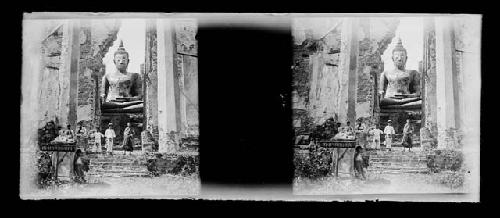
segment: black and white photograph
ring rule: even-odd
[[[120,18],[94,19],[90,16],[73,19],[63,14],[60,18],[46,19],[56,14],[33,13],[26,15],[23,24],[23,55],[21,160],[21,192],[25,198],[153,198],[172,195],[197,195],[200,191],[198,145],[198,100],[197,43],[195,39],[197,24],[196,19],[160,19]]]
[[[354,201],[479,202],[480,169],[481,53],[482,14],[461,14],[361,13],[351,14],[281,13],[115,13],[31,12],[23,16],[20,158],[20,199],[112,198],[179,198],[223,200],[282,201]]]
[[[294,55],[293,76],[293,122],[295,133],[294,157],[295,173],[293,189],[295,195],[406,194],[418,194],[457,193],[464,194],[463,201],[476,201],[479,194],[479,167],[480,93],[481,81],[480,58],[481,15],[368,15],[293,18]],[[406,200],[435,201],[431,199],[410,197]],[[436,201],[455,201],[451,198],[443,197]]]

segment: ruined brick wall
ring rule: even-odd
[[[81,20],[80,39],[80,54],[78,76],[77,122],[81,123],[88,129],[96,128],[100,126],[100,105],[99,101],[101,80],[105,72],[105,66],[103,62],[103,58],[116,39],[119,28],[119,22],[115,20],[98,20],[94,21],[86,20]]]
[[[377,92],[379,77],[383,70],[384,64],[381,57],[394,37],[399,21],[397,18],[361,18],[359,28],[359,46],[357,74],[356,110],[356,119],[362,118],[367,121],[371,119],[369,123],[378,122],[377,116],[378,106],[377,103],[378,99]]]
[[[199,124],[198,117],[198,70],[197,47],[197,41],[195,37],[197,32],[196,20],[177,20],[175,23],[176,50],[175,61],[179,90],[179,109],[181,110],[182,128],[181,126],[183,132],[190,132],[194,134],[198,134],[198,128]]]
[[[312,117],[310,117],[308,111],[304,109],[306,109],[306,105],[308,105],[309,99],[310,83],[311,73],[311,67],[312,67],[309,63],[309,56],[314,51],[310,51],[309,48],[303,45],[294,45],[293,56],[293,64],[294,62],[292,73],[293,71],[292,89],[294,94],[292,103],[293,113],[294,126],[296,129],[297,133],[306,132],[312,127],[313,123]]]
[[[295,123],[301,123],[297,126],[298,130],[303,131],[310,128],[312,124],[320,124],[331,117],[338,121],[343,109],[341,103],[347,101],[341,91],[347,90],[347,83],[342,83],[342,71],[340,63],[346,55],[341,49],[341,25],[330,22],[332,26],[327,34],[319,38],[314,38],[316,34],[314,29],[295,27],[293,32],[295,38],[302,34],[306,37],[301,41],[296,38],[294,48],[293,82],[292,87],[295,96],[293,100],[294,116]],[[383,64],[381,56],[394,37],[399,20],[392,18],[361,18],[358,29],[359,49],[357,63],[355,108],[356,112],[356,118],[364,118],[369,123],[376,122],[378,114],[375,113],[377,105],[377,87],[378,77],[383,70]],[[329,28],[321,28],[324,30]]]

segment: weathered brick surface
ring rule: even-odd
[[[102,78],[105,72],[105,66],[103,62],[103,58],[116,39],[120,23],[115,20],[104,21],[100,20],[95,22],[89,21],[81,21],[80,42],[80,55],[78,77],[77,120],[84,125],[87,129],[91,129],[95,127],[99,127],[101,123],[100,116],[101,118],[99,98],[101,89],[100,87]]]
[[[399,23],[399,19],[389,18],[362,18],[360,21],[359,34],[360,32],[357,75],[356,112],[356,118],[371,118],[376,117],[379,115],[375,112],[378,111],[376,103],[378,90],[374,89],[378,86],[379,77],[383,70],[383,66],[384,64],[381,58],[382,55],[395,36],[396,28]]]
[[[319,40],[307,39],[300,45],[295,45],[294,51],[293,82],[292,86],[296,93],[297,102],[294,102],[294,108],[305,108],[308,114],[302,114],[301,123],[305,123],[304,127],[308,128],[311,118],[315,124],[323,121],[330,117],[337,117],[336,113],[339,111],[337,101],[340,90],[340,85],[339,80],[340,74],[338,67],[340,60],[340,30],[334,29],[323,38]]]
[[[337,120],[341,117],[341,113],[346,108],[340,108],[348,100],[343,98],[342,90],[347,89],[347,84],[342,83],[342,71],[340,62],[348,55],[341,51],[341,25],[333,26],[322,38],[316,37],[315,28],[301,30],[299,25],[293,32],[295,38],[305,35],[305,39],[295,40],[302,43],[294,45],[293,80],[292,88],[295,92],[294,103],[294,120],[300,120],[301,126],[299,132],[305,131],[314,124],[320,124],[325,120],[331,117]],[[359,49],[357,62],[356,89],[356,118],[369,118],[365,121],[376,122],[373,118],[378,116],[376,107],[377,89],[376,91],[378,77],[383,70],[383,64],[381,56],[390,43],[395,34],[399,19],[387,18],[365,18],[360,21],[359,32]],[[320,30],[327,30],[323,26]]]
[[[180,118],[181,128],[179,132],[192,134],[198,135],[198,75],[197,44],[196,36],[197,28],[196,20],[175,20],[176,49],[177,53],[175,56],[176,75],[178,88],[177,100]]]
[[[143,82],[144,83],[143,87],[145,92],[144,94],[145,106],[145,129],[149,131],[157,141],[159,140],[158,133],[158,103],[157,90],[158,86],[157,77],[157,32],[154,21],[149,19],[146,23],[146,55],[144,79]]]

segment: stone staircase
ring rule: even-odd
[[[393,148],[393,151],[367,151],[370,157],[370,165],[367,169],[368,172],[377,173],[391,174],[410,173],[428,173],[427,161],[427,157],[425,153],[415,149],[415,151],[410,152],[406,151],[404,152],[399,150],[395,151]]]
[[[120,152],[116,152],[112,155],[96,154],[92,154],[88,155],[90,162],[90,168],[86,175],[86,177],[93,179],[101,178],[106,177],[145,177],[149,176],[146,164],[146,159],[143,155],[137,154],[128,155],[124,155]]]

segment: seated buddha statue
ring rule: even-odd
[[[380,81],[380,90],[379,94],[381,95],[380,106],[381,109],[417,109],[421,108],[420,85],[420,74],[415,70],[411,70],[405,69],[407,58],[407,52],[402,43],[400,38],[392,53],[392,58],[395,68],[389,71],[385,71],[381,74]]]
[[[101,108],[102,112],[119,113],[135,113],[142,112],[143,108],[142,93],[142,86],[139,74],[128,72],[127,69],[129,62],[129,55],[123,46],[123,41],[121,41],[120,46],[114,54],[114,57],[113,61],[116,67],[116,70],[112,72],[106,72],[102,80]]]

